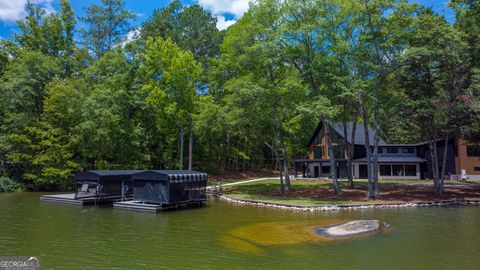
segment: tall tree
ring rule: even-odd
[[[469,79],[466,45],[462,40],[462,34],[457,31],[442,17],[433,13],[431,9],[426,9],[418,15],[415,25],[415,33],[412,37],[410,47],[405,54],[407,60],[400,81],[407,96],[410,118],[415,119],[421,124],[417,126],[424,139],[429,142],[432,164],[435,190],[437,195],[443,195],[443,182],[446,171],[446,166],[449,141],[465,127],[470,124],[475,110],[476,93],[467,87],[465,82]],[[437,145],[443,140],[443,152],[438,154]]]
[[[190,52],[183,52],[170,38],[165,41],[161,38],[154,39],[150,37],[146,43],[146,48],[142,56],[144,63],[141,68],[142,74],[146,82],[143,89],[148,92],[147,103],[155,109],[158,114],[159,120],[163,118],[174,119],[173,125],[178,127],[180,132],[179,137],[180,147],[178,156],[183,157],[183,144],[184,128],[192,122],[192,115],[194,111],[194,101],[196,94],[196,85],[202,70],[195,60]],[[180,168],[183,168],[183,161],[180,157]]]
[[[45,55],[38,51],[22,50],[19,54],[17,58],[10,60],[0,80],[0,115],[2,115],[0,122],[0,157],[6,158],[1,163],[5,162],[11,164],[8,174],[15,175],[16,179],[23,182],[33,188],[32,179],[24,176],[36,170],[36,166],[33,162],[35,151],[35,138],[34,133],[30,132],[32,127],[36,127],[41,120],[43,109],[44,100],[46,93],[46,86],[57,76],[61,73],[61,67],[59,63],[55,58]]]
[[[81,31],[84,41],[83,40],[84,45],[88,47],[95,57],[98,59],[109,50],[123,40],[125,34],[126,34],[131,30],[129,21],[136,18],[135,14],[125,9],[125,0],[101,0],[101,5],[92,5],[86,8],[86,15],[80,19],[87,25],[87,29],[82,29]]]
[[[416,10],[416,6],[408,4],[406,0],[364,0],[352,2],[357,11],[360,28],[359,36],[363,50],[358,55],[359,59],[356,63],[362,63],[363,67],[362,70],[367,71],[363,74],[365,80],[369,82],[369,94],[373,102],[373,150],[370,161],[370,143],[367,136],[365,141],[367,155],[367,159],[369,171],[369,182],[368,197],[375,198],[379,197],[378,180],[378,159],[379,127],[379,114],[382,106],[381,99],[382,90],[388,75],[401,67],[402,55],[407,47],[407,41],[412,29],[413,15]],[[365,128],[369,118],[369,113],[367,107],[363,104],[359,104],[362,108],[362,115]],[[362,103],[367,100],[364,96],[358,100]]]
[[[141,34],[143,38],[154,37],[160,37],[164,39],[170,38],[183,50],[191,51],[195,60],[200,62],[205,70],[208,66],[209,57],[210,58],[219,56],[222,34],[216,27],[217,19],[198,5],[183,6],[179,0],[175,0],[168,6],[159,10],[155,10],[153,14],[147,21],[142,24]]]
[[[68,0],[62,0],[60,4],[61,9],[60,14],[52,13],[47,15],[45,10],[34,3],[28,2],[26,6],[27,16],[22,20],[17,21],[19,27],[21,32],[15,35],[15,39],[21,47],[32,50],[37,50],[52,56],[69,56],[73,53],[75,46],[73,38],[76,21],[73,11]]]

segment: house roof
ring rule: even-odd
[[[378,158],[378,162],[381,163],[421,163],[426,162],[426,160],[418,157],[416,156],[379,156]],[[357,163],[365,163],[367,162],[367,158],[361,158],[359,159],[355,159],[354,162]]]
[[[365,145],[365,132],[364,125],[357,123],[356,127],[355,136],[355,145]],[[343,125],[342,123],[331,123],[331,127],[337,134],[343,138],[344,134]],[[352,144],[351,136],[353,129],[353,123],[346,123],[347,135],[347,142]],[[324,122],[320,122],[315,131],[308,144],[311,145],[321,130]],[[370,147],[374,145],[374,134],[373,129],[368,127]],[[379,146],[385,146],[388,144],[381,138],[379,138]]]

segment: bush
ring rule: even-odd
[[[10,192],[21,191],[23,190],[22,185],[18,183],[6,176],[0,175],[0,192]]]

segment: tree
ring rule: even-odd
[[[476,0],[451,0],[449,4],[455,11],[455,18],[456,16],[455,25],[456,29],[465,33],[464,39],[468,46],[467,50],[469,59],[468,62],[473,68],[480,68],[480,11],[480,1]]]
[[[198,85],[198,90],[204,93],[212,91],[211,82],[208,77],[212,66],[212,60],[220,56],[220,47],[223,37],[223,33],[216,28],[217,19],[198,5],[183,6],[179,0],[174,0],[167,7],[154,11],[151,17],[141,25],[141,35],[143,39],[160,37],[165,40],[169,38],[184,51],[189,51],[193,54],[194,58],[203,67],[203,72],[200,79],[202,83]]]
[[[153,14],[147,21],[142,24],[141,34],[143,38],[154,37],[160,37],[164,39],[171,38],[173,42],[177,44],[182,50],[190,51],[194,55],[195,60],[200,62],[204,68],[208,67],[208,59],[219,56],[222,35],[216,27],[217,19],[198,5],[183,6],[180,1],[177,0],[172,2],[169,6],[159,10],[155,10]]]
[[[27,49],[40,51],[45,54],[53,56],[71,56],[74,50],[75,46],[73,38],[76,21],[72,9],[68,0],[62,0],[60,4],[61,10],[60,14],[53,13],[47,15],[45,11],[36,4],[29,2],[26,4],[27,15],[24,20],[17,21],[19,27],[22,32],[19,34],[15,34],[15,38],[19,45]]]
[[[84,45],[88,47],[95,57],[98,59],[106,52],[111,49],[120,42],[126,33],[130,31],[130,25],[129,20],[135,19],[136,17],[133,13],[125,9],[125,2],[122,0],[101,0],[101,5],[93,5],[86,8],[86,16],[80,19],[87,25],[87,29],[82,29],[81,31],[84,41],[83,40]]]
[[[380,98],[388,75],[397,70],[401,67],[402,55],[407,47],[407,41],[410,34],[416,6],[408,4],[406,0],[364,0],[352,3],[357,13],[357,18],[359,21],[359,30],[358,37],[361,42],[357,44],[361,46],[358,51],[356,63],[360,65],[361,74],[361,79],[367,82],[368,88],[370,91],[359,94],[359,101],[366,134],[365,140],[365,145],[367,154],[368,178],[368,196],[371,198],[377,198],[379,194],[378,185],[378,159],[379,127],[379,114],[382,106]],[[368,131],[369,111],[365,103],[370,97],[373,103],[373,152],[370,158],[370,144]]]
[[[14,175],[18,181],[20,178],[26,184],[31,184],[25,177],[25,175],[37,169],[32,161],[35,153],[34,148],[35,139],[28,129],[37,125],[41,118],[43,111],[43,103],[46,92],[46,85],[52,81],[60,72],[61,68],[59,63],[55,58],[45,55],[38,51],[22,50],[17,58],[10,60],[0,80],[0,114],[2,117],[0,120],[0,156],[2,164],[7,163],[11,164],[8,171],[8,175]]]
[[[443,182],[446,171],[446,166],[448,146],[448,141],[465,127],[469,126],[475,110],[475,93],[464,84],[468,79],[468,62],[465,57],[466,45],[462,40],[462,34],[457,31],[442,17],[433,13],[433,11],[427,9],[419,14],[415,26],[415,33],[411,40],[410,48],[406,53],[407,64],[400,78],[401,83],[408,98],[410,117],[419,121],[418,130],[429,143],[432,162],[434,181],[434,187],[437,195],[441,196],[443,192]],[[438,153],[437,144],[443,138],[443,153]],[[430,123],[428,126],[422,123]]]
[[[146,100],[148,105],[153,107],[158,114],[158,120],[165,118],[173,120],[173,125],[178,126],[180,130],[179,139],[180,145],[179,149],[180,163],[180,168],[183,169],[183,147],[184,127],[188,125],[192,126],[192,116],[194,109],[194,101],[196,94],[196,86],[199,77],[202,71],[201,67],[197,64],[190,52],[183,52],[170,38],[165,41],[161,38],[154,39],[150,37],[146,43],[146,48],[142,56],[144,62],[141,68],[142,75],[145,79],[146,83],[142,88],[149,93]],[[189,169],[191,169],[193,156],[193,149],[189,146]],[[192,141],[192,135],[189,140]]]

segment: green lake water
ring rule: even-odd
[[[480,269],[480,207],[379,209],[333,212],[299,213],[290,211],[233,205],[211,197],[204,208],[165,212],[154,214],[112,209],[108,207],[77,206],[40,202],[38,193],[0,194],[0,255],[39,256],[43,269],[370,269]],[[392,225],[391,231],[351,240],[323,241],[308,233],[308,228],[314,225],[337,223],[355,219],[379,219]]]

